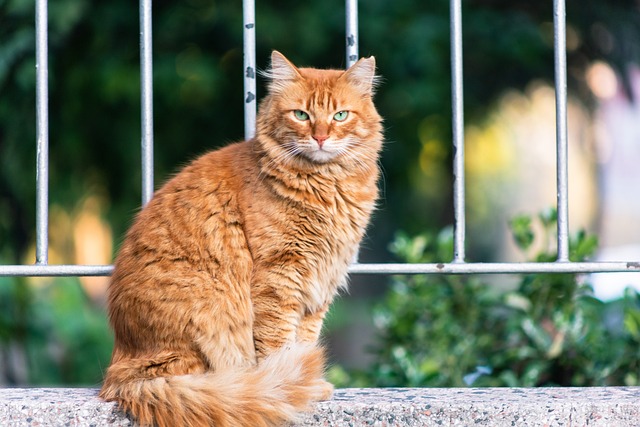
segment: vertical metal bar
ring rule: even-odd
[[[154,140],[153,127],[153,76],[152,53],[152,0],[140,0],[140,53],[141,75],[141,129],[142,135],[141,140],[142,170],[142,206],[146,205],[153,195],[154,190],[153,157]]]
[[[357,62],[359,54],[358,19],[358,7],[357,0],[345,0],[345,43],[346,47],[345,51],[346,57],[346,67],[347,69]],[[358,264],[359,260],[359,247],[352,260],[352,264]]]
[[[37,137],[37,146],[36,197],[36,264],[48,264],[48,190],[49,156],[48,91],[48,7],[47,0],[36,0],[36,7],[36,115]]]
[[[256,123],[256,74],[255,11],[255,0],[243,0],[243,47],[244,93],[244,132],[246,140],[252,139],[255,135]]]
[[[554,0],[554,40],[556,106],[556,133],[557,155],[557,228],[558,262],[569,261],[568,214],[568,156],[567,123],[566,43],[566,13],[564,0]]]
[[[452,95],[452,118],[453,140],[453,179],[454,229],[454,253],[453,262],[464,262],[465,258],[465,182],[464,159],[464,122],[463,99],[462,58],[462,33],[461,0],[450,0],[451,38]]]
[[[358,9],[357,0],[346,0],[346,63],[348,68],[354,64],[358,59],[359,52],[358,51]]]

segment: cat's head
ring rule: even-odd
[[[271,58],[271,67],[264,73],[269,79],[268,94],[260,105],[257,127],[257,136],[273,156],[279,156],[284,161],[301,161],[321,163],[370,160],[376,158],[382,142],[381,129],[381,119],[373,104],[372,99],[376,81],[374,57],[362,58],[347,70],[323,70],[311,68],[298,68],[278,52],[274,51]]]

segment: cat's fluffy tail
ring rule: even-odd
[[[316,347],[296,344],[282,349],[267,357],[256,367],[210,373],[150,378],[144,371],[149,368],[149,361],[139,359],[122,361],[110,366],[100,397],[109,401],[115,401],[141,425],[174,426],[257,427],[266,426],[279,426],[286,422],[295,421],[301,412],[308,410],[311,402],[327,398],[331,392],[330,386],[322,378],[324,366],[324,356],[322,350]]]

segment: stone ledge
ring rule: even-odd
[[[503,388],[436,389],[430,388],[366,389],[338,389],[332,400],[318,403],[313,413],[307,414],[297,426],[508,426],[640,426],[640,387],[599,387],[593,388]],[[97,389],[34,388],[30,389],[0,389],[0,426],[130,426],[132,422],[115,408],[114,404],[101,402],[97,397]]]

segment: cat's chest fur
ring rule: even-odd
[[[313,312],[330,303],[339,288],[346,285],[346,275],[348,266],[355,256],[366,227],[377,196],[377,190],[374,177],[362,182],[353,177],[333,177],[326,172],[315,174],[300,174],[290,171],[279,171],[263,178],[259,187],[253,189],[251,196],[246,198],[248,214],[245,218],[245,231],[254,262],[254,268],[285,269],[296,275],[299,298],[308,311]]]

